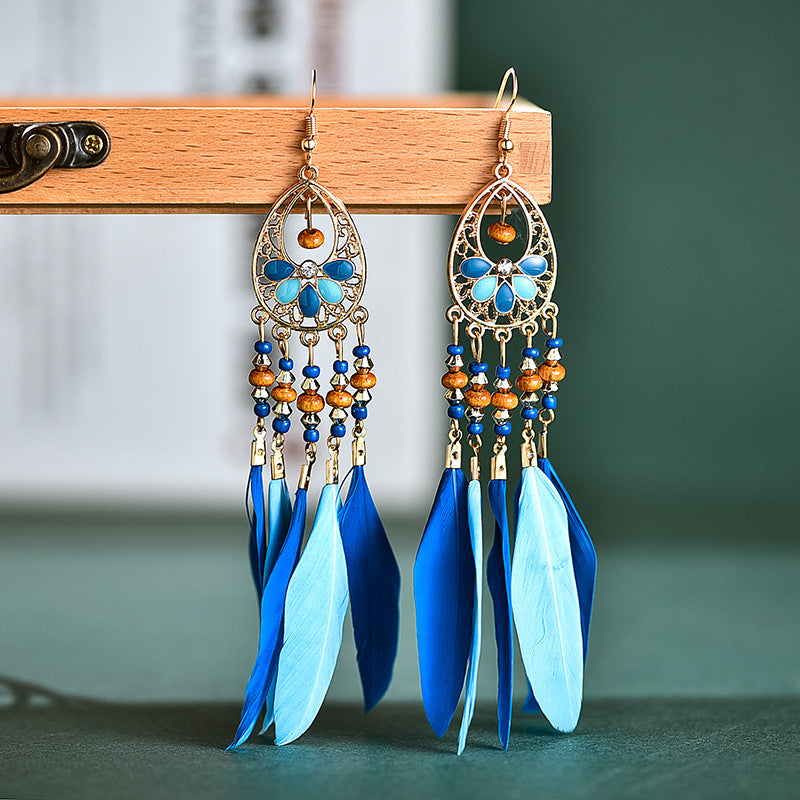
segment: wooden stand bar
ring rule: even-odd
[[[8,99],[0,102],[0,122],[92,120],[103,124],[111,135],[111,152],[104,163],[91,169],[54,169],[29,187],[0,196],[0,213],[263,213],[279,195],[295,181],[302,161],[298,143],[303,134],[307,98],[263,96],[142,101],[74,100]],[[340,197],[353,213],[408,213],[459,214],[475,192],[492,178],[497,155],[498,129],[502,112],[491,108],[494,97],[479,95],[446,95],[422,98],[319,97],[316,108],[319,140],[313,156],[320,182]],[[514,178],[541,204],[549,203],[551,190],[551,114],[520,99],[511,114],[514,149],[509,158]]]

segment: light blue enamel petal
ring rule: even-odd
[[[267,262],[264,266],[264,274],[270,281],[281,281],[293,273],[294,269],[292,264],[283,260],[275,259]]]
[[[343,298],[344,294],[342,289],[337,282],[323,278],[319,278],[317,282],[317,286],[319,293],[323,299],[332,304],[338,304]]]
[[[497,278],[493,276],[489,276],[481,279],[476,282],[472,289],[472,296],[476,302],[484,302],[492,297],[497,287]]]
[[[343,281],[347,280],[353,276],[355,268],[352,262],[345,259],[332,261],[324,265],[323,270],[330,278],[336,281]]]
[[[547,268],[547,262],[545,258],[539,255],[532,255],[519,262],[517,266],[526,274],[532,276],[538,276],[543,274]]]
[[[289,279],[282,282],[277,288],[275,294],[276,300],[280,303],[284,304],[292,302],[297,296],[300,289],[300,279]]]
[[[514,305],[515,299],[515,293],[507,283],[503,283],[498,290],[494,300],[495,307],[498,313],[504,314],[510,312]]]
[[[485,259],[478,257],[472,257],[466,259],[461,263],[460,270],[465,277],[472,278],[479,278],[486,274],[493,264]]]
[[[319,295],[314,287],[309,284],[304,287],[299,296],[298,301],[298,305],[301,312],[305,317],[314,317],[319,310],[321,302]]]
[[[537,286],[535,282],[526,276],[518,275],[512,276],[512,281],[515,294],[522,300],[528,301],[536,297],[537,291]]]

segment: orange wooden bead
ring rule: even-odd
[[[539,365],[538,372],[543,380],[547,382],[557,382],[562,380],[565,376],[565,368],[559,363],[547,363]]]
[[[492,396],[491,400],[493,405],[498,408],[507,409],[511,410],[517,407],[519,400],[515,394],[509,391],[496,391]]]
[[[308,228],[300,231],[297,238],[298,244],[305,249],[314,249],[320,247],[324,242],[324,234],[319,230],[315,228]]]
[[[373,388],[377,382],[376,376],[370,372],[357,372],[351,376],[350,383],[355,389],[360,390]]]
[[[297,397],[297,408],[304,413],[319,413],[324,408],[325,402],[322,396],[316,393],[306,392]]]
[[[448,389],[462,389],[468,384],[468,377],[464,372],[458,371],[449,372],[442,376],[441,382],[444,387]]]
[[[276,402],[291,403],[296,399],[297,395],[296,390],[287,384],[279,384],[272,390],[271,395]]]
[[[489,226],[487,233],[492,239],[502,244],[507,244],[513,242],[516,237],[516,232],[513,226],[507,223],[495,222]]]
[[[542,377],[539,374],[532,370],[526,370],[516,379],[516,386],[519,391],[524,392],[536,392],[541,388],[543,381]]]
[[[471,388],[465,392],[464,396],[467,403],[470,407],[477,408],[484,408],[491,404],[491,394],[486,388]]]
[[[249,374],[249,383],[254,386],[263,387],[269,387],[274,381],[274,375],[271,370],[262,368],[254,368]]]
[[[348,407],[352,404],[353,400],[352,396],[347,391],[340,389],[333,389],[327,393],[326,398],[325,397],[327,404],[333,407],[344,408]]]

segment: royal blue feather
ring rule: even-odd
[[[481,643],[482,610],[483,556],[482,530],[481,489],[479,480],[472,479],[468,486],[468,519],[471,547],[474,563],[474,603],[472,625],[472,638],[470,651],[463,712],[458,741],[458,755],[462,753],[465,747],[468,730],[474,714]]]
[[[455,712],[464,683],[472,636],[475,574],[467,515],[467,481],[461,469],[447,468],[443,473],[416,556],[414,571],[414,586],[419,664],[423,702],[427,717],[435,733],[441,737],[446,731]]]
[[[267,530],[262,469],[262,465],[253,465],[250,470],[247,488],[245,506],[250,528],[249,547],[249,555],[251,570],[259,604],[262,596],[264,581],[264,568],[267,545]]]
[[[369,490],[363,465],[355,465],[353,469],[348,494],[339,514],[339,524],[346,561],[355,644],[366,712],[370,711],[384,695],[390,683],[397,651],[399,627],[399,604],[400,572],[381,520]]]
[[[551,481],[564,502],[567,513],[570,543],[574,573],[580,608],[584,657],[584,663],[588,650],[588,642],[597,566],[597,556],[587,529],[563,484],[547,458],[538,458],[538,466]],[[522,710],[526,713],[540,713],[541,710],[529,686],[529,693]]]
[[[497,648],[498,682],[497,705],[499,739],[504,750],[508,747],[511,723],[513,680],[513,636],[511,594],[511,552],[506,500],[507,480],[494,479],[489,482],[488,491],[491,508],[495,519],[494,540],[487,561],[487,580],[493,603],[495,624],[495,636]]]
[[[577,724],[582,700],[583,676],[583,651],[580,612],[571,556],[566,510],[563,502],[552,483],[536,465],[523,468],[522,487],[520,494],[511,583],[513,616],[515,621],[523,664],[534,694],[545,716],[558,731],[571,732]]]
[[[305,527],[307,498],[305,489],[298,489],[286,538],[264,588],[261,604],[261,618],[258,651],[253,669],[245,691],[245,698],[240,723],[233,742],[227,749],[238,747],[249,737],[264,706],[277,664],[277,658],[283,637],[284,604],[288,585],[298,560]]]
[[[327,484],[323,489],[313,526],[306,547],[292,576],[286,594],[283,642],[279,655],[274,703],[276,745],[292,742],[306,731],[318,713],[332,678],[342,639],[342,628],[348,605],[347,570],[338,521],[339,488],[337,484]]]

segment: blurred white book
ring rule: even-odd
[[[0,215],[0,503],[95,502],[228,506],[243,498],[253,420],[247,380],[255,329],[248,317],[254,301],[250,279],[251,250],[261,219],[233,215],[45,216]],[[449,65],[448,0],[182,0],[128,4],[83,0],[29,0],[13,9],[14,24],[0,28],[0,66],[4,95],[139,96],[262,92],[307,93],[311,66],[317,67],[320,103],[326,93],[423,95],[446,89]],[[393,216],[356,217],[369,260],[365,302],[371,315],[367,331],[379,380],[368,419],[369,475],[376,501],[387,511],[427,507],[442,458],[437,435],[444,413],[439,384],[445,330],[443,264],[447,233],[441,218]],[[334,353],[320,346],[316,362],[326,364]],[[301,449],[298,423],[293,431],[295,463]]]

